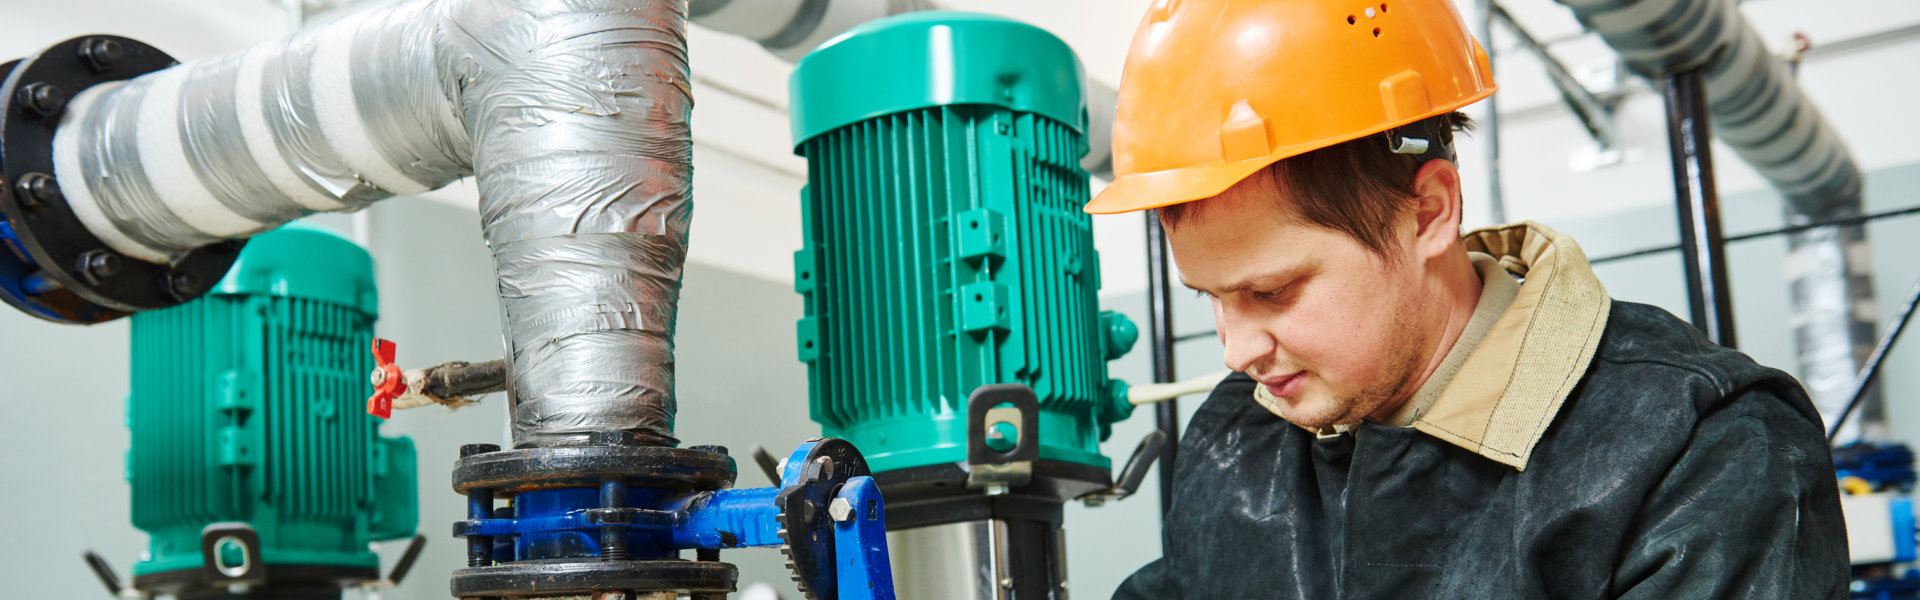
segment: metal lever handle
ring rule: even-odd
[[[755,444],[750,449],[750,453],[755,461],[770,480],[775,487],[782,486],[782,479],[777,460],[763,445]]]
[[[420,555],[426,542],[426,537],[417,533],[409,543],[406,549],[398,560],[386,579],[389,584],[397,586],[409,572]]]
[[[121,595],[123,587],[117,575],[104,557],[90,549],[84,552],[83,557],[90,568],[112,595],[117,598]]]
[[[1124,498],[1135,493],[1151,467],[1161,454],[1166,441],[1166,435],[1163,431],[1155,430],[1146,435],[1137,446],[1122,470],[1122,474],[1112,489],[1115,495],[1114,499]]]
[[[1156,430],[1144,435],[1111,487],[1085,495],[1081,498],[1090,506],[1098,506],[1108,501],[1119,500],[1133,495],[1144,480],[1149,470],[1161,454],[1166,442],[1166,433]]]

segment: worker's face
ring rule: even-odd
[[[1168,234],[1183,283],[1211,299],[1227,366],[1250,375],[1278,399],[1284,418],[1301,426],[1320,427],[1386,416],[1414,391],[1409,382],[1423,371],[1435,328],[1420,325],[1435,313],[1426,286],[1412,226],[1400,227],[1384,258],[1345,234],[1313,225],[1296,217],[1284,193],[1265,175],[1256,174],[1194,211]]]

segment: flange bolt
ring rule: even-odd
[[[98,284],[103,280],[114,276],[120,271],[121,262],[118,256],[105,250],[97,249],[84,252],[79,258],[79,269],[84,277],[91,283]]]
[[[117,41],[109,38],[88,38],[79,45],[79,53],[82,59],[96,72],[105,72],[116,66],[124,59],[126,54],[125,47]]]
[[[21,204],[28,209],[37,210],[51,203],[64,201],[64,197],[58,186],[57,182],[50,176],[43,173],[34,172],[23,175],[16,185]]]
[[[184,301],[191,298],[201,291],[200,277],[191,273],[177,273],[167,277],[168,289],[176,299]]]
[[[41,118],[55,118],[64,107],[68,99],[66,93],[57,86],[43,82],[33,82],[22,87],[17,93],[16,99],[29,116]]]

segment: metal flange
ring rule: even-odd
[[[610,590],[641,591],[673,591],[685,594],[734,592],[738,575],[737,568],[729,563],[676,560],[631,560],[607,561],[591,559],[530,560],[455,570],[450,583],[452,596],[463,598],[517,598],[585,594]]]
[[[11,238],[0,251],[0,299],[28,313],[54,322],[95,323],[115,319],[133,312],[174,306],[198,298],[221,279],[237,258],[244,241],[232,241],[190,251],[163,265],[121,255],[89,231],[70,208],[61,187],[86,185],[80,181],[56,180],[51,143],[69,100],[87,88],[104,83],[129,79],[177,65],[172,57],[139,41],[115,36],[96,35],[62,41],[39,54],[13,63],[0,86],[0,211],[10,231],[0,231],[0,238]]]
[[[635,487],[676,490],[715,490],[730,487],[735,479],[735,461],[728,455],[701,450],[651,446],[611,445],[527,448],[476,454],[459,459],[453,471],[453,486],[456,493],[467,494],[477,489],[489,489],[500,495],[513,495],[524,491],[562,487],[597,486],[604,477],[619,477]]]

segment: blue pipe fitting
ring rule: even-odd
[[[780,547],[787,550],[797,576],[816,589],[837,588],[839,600],[893,599],[890,564],[886,548],[884,506],[879,490],[857,450],[842,440],[815,440],[803,444],[784,462],[782,482],[776,487],[698,491],[637,486],[622,476],[604,476],[594,483],[580,482],[568,486],[527,489],[511,495],[511,508],[494,509],[496,488],[469,488],[469,519],[453,524],[453,535],[468,540],[470,568],[538,560],[650,560],[677,558],[682,550],[704,551],[702,560],[713,560],[718,550],[754,547]]]

